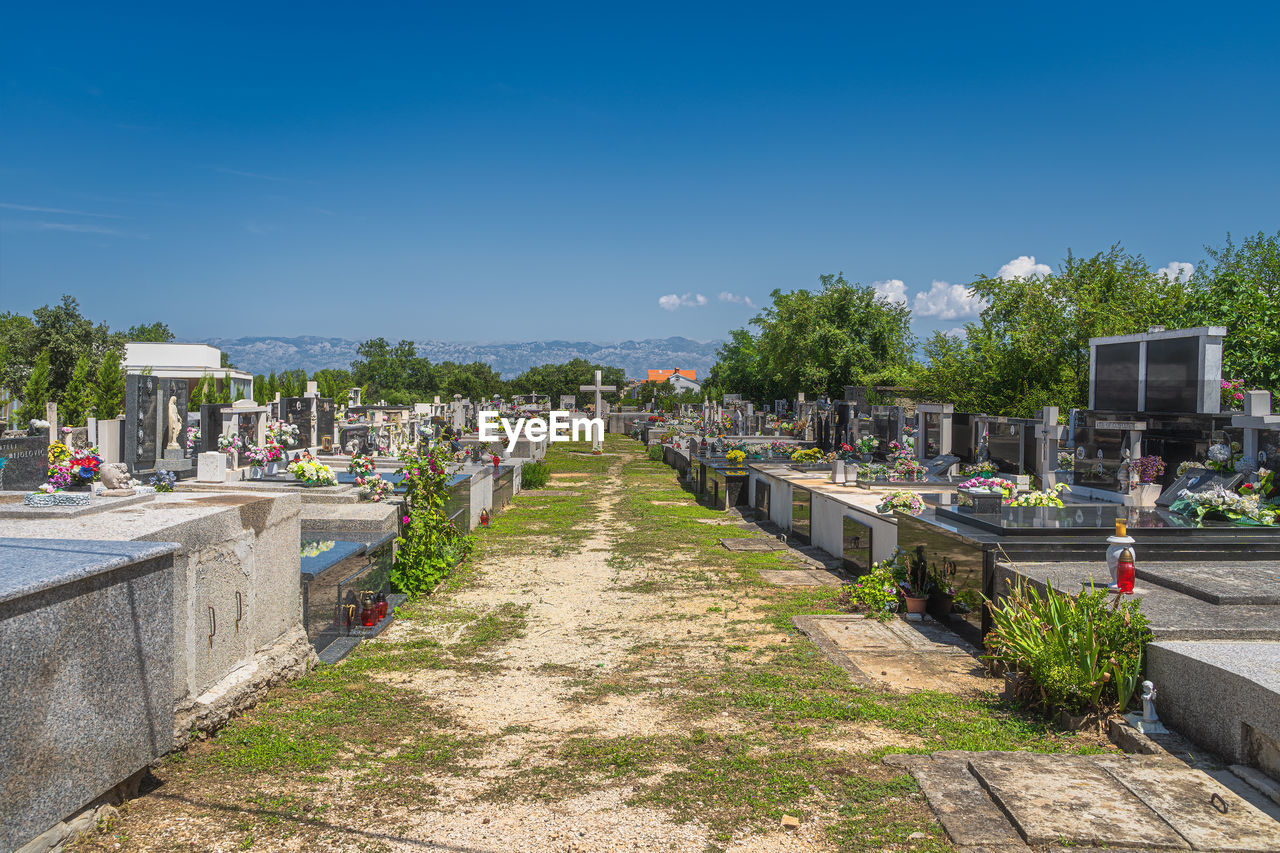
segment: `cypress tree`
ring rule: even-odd
[[[100,420],[113,419],[121,413],[125,391],[125,377],[121,364],[119,351],[111,347],[104,355],[98,367],[95,400],[93,411],[94,417]]]

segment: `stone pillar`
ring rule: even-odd
[[[46,419],[49,425],[48,430],[50,444],[59,440],[59,430],[57,404],[49,401],[46,405]]]

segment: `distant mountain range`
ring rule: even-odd
[[[720,341],[700,342],[682,337],[613,343],[549,341],[491,344],[428,341],[416,342],[418,353],[433,362],[450,361],[466,363],[476,361],[488,363],[506,379],[512,378],[530,367],[550,363],[563,363],[579,357],[594,363],[623,368],[630,378],[644,378],[649,368],[694,369],[701,380],[714,363]],[[312,336],[212,338],[201,341],[221,348],[239,369],[262,374],[300,368],[310,373],[327,368],[346,368],[356,358],[359,341]]]

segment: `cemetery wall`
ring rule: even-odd
[[[811,543],[833,557],[842,557],[844,548],[844,518],[849,517],[861,524],[871,528],[872,543],[871,560],[875,562],[890,559],[897,544],[897,526],[895,521],[886,518],[873,511],[852,507],[838,498],[814,491],[812,495],[812,522]]]
[[[481,511],[491,510],[493,499],[493,476],[492,465],[480,468],[471,475],[470,488],[470,529],[474,530],[480,526]]]

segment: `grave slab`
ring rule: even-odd
[[[1192,564],[1163,564],[1141,565],[1138,570],[1138,577],[1216,605],[1280,605],[1280,565],[1266,562],[1256,564],[1213,562],[1200,562]]]
[[[1189,767],[1175,759],[1137,761],[1128,756],[1100,756],[1093,763],[1107,771],[1154,810],[1197,850],[1218,850],[1236,853],[1271,853],[1280,849],[1280,824],[1201,771]]]
[[[1029,850],[1021,837],[969,770],[966,761],[943,757],[911,756],[920,760],[912,763],[910,769],[953,844],[962,847],[992,847],[1006,851]]]
[[[863,684],[883,686],[906,692],[933,690],[954,694],[996,690],[1001,683],[987,675],[973,648],[959,636],[935,622],[908,623],[896,618],[882,622],[859,615],[793,617],[793,624],[822,650],[826,656]]]
[[[720,544],[728,550],[740,552],[766,552],[786,550],[787,546],[784,542],[774,539],[750,538],[743,537],[721,539]]]
[[[1043,755],[1031,753],[998,753],[974,757],[968,762],[971,771],[1029,844],[1061,843],[1115,847],[1133,846],[1136,841],[1147,848],[1159,850],[1186,850],[1190,846],[1158,813],[1134,795],[1112,775],[1083,756]]]
[[[69,493],[82,494],[89,499],[87,503],[79,505],[63,505],[33,506],[25,504],[23,495],[0,494],[0,519],[41,519],[72,518],[92,515],[154,500],[156,493],[140,493],[118,497],[110,497],[91,495],[87,493]]]
[[[759,575],[767,582],[782,586],[815,586],[836,587],[844,583],[841,577],[833,572],[817,569],[797,569],[795,570],[760,570]]]

